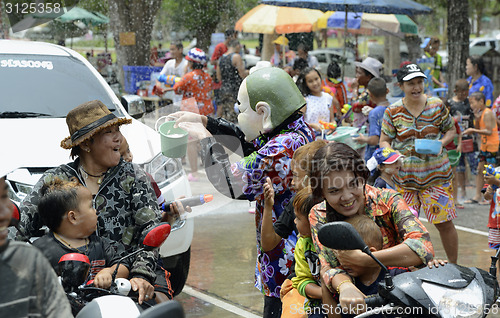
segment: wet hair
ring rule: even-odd
[[[227,29],[224,33],[226,39],[232,36],[237,33],[237,31],[233,29]]]
[[[298,50],[302,50],[307,53],[308,53],[309,49],[309,47],[305,44],[303,43],[299,43],[297,47],[297,52]]]
[[[78,209],[79,201],[77,191],[82,186],[75,177],[68,181],[54,176],[52,179],[44,183],[41,188],[41,196],[38,205],[38,211],[43,222],[50,230],[55,231],[59,228],[65,215],[69,211]]]
[[[377,98],[384,97],[387,95],[387,90],[386,81],[382,78],[372,78],[369,82],[367,86],[367,90],[369,90],[372,95]]]
[[[478,69],[478,70],[481,74],[486,75],[486,70],[484,62],[481,56],[479,55],[472,55],[468,57],[472,65],[476,65]]]
[[[295,60],[292,68],[294,69],[292,70],[297,70],[301,72],[306,68],[307,68],[309,64],[308,64],[307,60],[306,60],[302,58],[299,58]]]
[[[383,237],[381,231],[379,227],[369,216],[365,215],[356,215],[346,219],[345,221],[351,224],[361,236],[367,246],[376,248],[377,250],[381,250],[383,247]]]
[[[455,90],[459,91],[463,91],[467,90],[468,92],[469,88],[469,84],[467,80],[465,79],[458,79],[455,84]]]
[[[481,101],[481,99],[484,103],[485,101],[485,95],[481,92],[478,91],[474,92],[469,95],[469,99],[473,99],[477,101]]]
[[[239,44],[240,46],[240,44],[239,40],[235,39],[231,39],[228,43],[228,45],[226,46],[231,47],[237,47]]]
[[[335,171],[349,171],[353,173],[355,178],[359,180],[364,185],[369,177],[370,173],[363,159],[356,150],[344,143],[338,142],[332,142],[317,150],[313,158],[311,165],[311,170],[309,171],[312,194],[315,202],[319,202],[323,200],[323,182],[330,172]]]
[[[300,73],[298,78],[296,84],[298,87],[303,96],[307,96],[311,94],[311,92],[308,86],[307,85],[305,77],[311,72],[313,71],[317,72],[317,73],[321,80],[321,75],[319,71],[316,69],[312,67],[307,67]]]
[[[319,139],[312,142],[306,144],[298,148],[294,153],[292,159],[296,162],[300,169],[304,170],[307,174],[311,170],[311,166],[312,160],[317,150],[329,143],[325,140]]]
[[[327,77],[330,78],[337,78],[341,76],[341,69],[337,62],[335,61],[331,61],[327,68]]]
[[[183,50],[183,45],[181,41],[173,41],[172,40],[171,45],[174,45],[177,49],[182,50]]]
[[[293,200],[293,204],[294,210],[296,213],[307,218],[309,214],[310,211],[314,205],[313,198],[311,195],[311,188],[309,187],[305,187],[296,194]]]
[[[192,69],[194,70],[198,69],[202,69],[206,66],[204,64],[198,63],[191,61],[190,61],[192,64]]]

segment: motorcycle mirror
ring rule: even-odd
[[[152,250],[161,246],[168,236],[170,234],[171,228],[170,224],[166,223],[160,223],[152,228],[145,236],[142,241],[145,249],[148,250]]]
[[[331,222],[324,225],[319,229],[318,234],[318,238],[321,243],[325,246],[333,249],[342,250],[353,250],[357,249],[364,250],[368,248],[364,241],[359,234],[351,224],[341,221],[336,222]]]
[[[89,259],[86,255],[79,253],[68,253],[61,257],[58,263],[59,270],[59,274],[61,277],[63,287],[67,291],[76,288],[84,283],[88,276],[90,268],[90,263]]]
[[[9,222],[9,227],[12,226],[17,227],[20,221],[20,217],[19,208],[14,202],[12,202],[13,208],[13,212],[10,223]]]

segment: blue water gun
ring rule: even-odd
[[[490,164],[488,165],[484,165],[485,169],[483,172],[484,175],[490,175],[494,177],[499,180],[500,180],[500,172],[499,172]],[[494,191],[495,190],[499,187],[495,185],[491,185]]]

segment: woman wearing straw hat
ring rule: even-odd
[[[71,150],[71,157],[76,159],[72,162],[47,170],[35,185],[32,191],[21,204],[21,229],[27,237],[40,236],[44,233],[40,229],[43,225],[39,215],[37,205],[42,185],[56,176],[64,180],[75,177],[93,193],[93,204],[98,213],[98,223],[97,234],[114,242],[115,249],[125,254],[138,248],[140,236],[159,220],[161,216],[153,189],[147,175],[138,165],[121,160],[119,149],[123,138],[119,130],[120,125],[131,123],[131,119],[116,117],[101,101],[95,100],[78,106],[69,112],[65,118],[71,135],[61,142],[62,148]],[[152,284],[156,281],[162,285],[156,288],[157,303],[173,297],[168,278],[157,276],[155,272],[157,257],[153,252],[142,252],[129,264],[132,289],[139,292],[139,304],[144,300],[152,299],[155,289]]]

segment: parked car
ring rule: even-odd
[[[144,111],[143,101],[137,96],[131,95],[122,97],[123,105],[107,83],[92,65],[78,53],[68,48],[47,43],[9,40],[0,40],[0,93],[2,97],[0,104],[0,146],[1,152],[0,165],[10,160],[18,161],[20,168],[8,174],[6,179],[11,199],[19,204],[46,170],[70,161],[69,152],[59,146],[60,142],[69,132],[64,118],[70,110],[85,102],[96,99],[101,100],[116,116],[132,118]],[[134,162],[141,166],[154,177],[166,200],[171,200],[182,195],[189,197],[192,192],[180,159],[167,158],[161,154],[160,138],[157,132],[136,119],[132,119],[132,124],[122,126],[121,131],[126,138],[134,154]],[[171,278],[175,292],[180,293],[188,275],[190,259],[190,249],[193,233],[194,224],[192,219],[180,220],[172,226],[172,232],[159,251],[167,270],[172,273]]]
[[[309,50],[309,54],[316,57],[318,61],[320,68],[319,69],[323,76],[326,76],[327,68],[332,61],[336,61],[342,69],[342,62],[345,61],[345,66],[344,77],[348,77],[353,78],[355,77],[355,64],[354,66],[355,57],[354,53],[350,50],[346,50],[346,54],[344,59],[343,51],[342,49],[330,48],[324,49],[318,49],[310,51]]]
[[[496,50],[500,52],[500,38],[496,38],[492,37],[490,38],[480,37],[478,38],[474,38],[469,40],[469,46],[470,48],[479,46],[484,47],[494,48]]]

